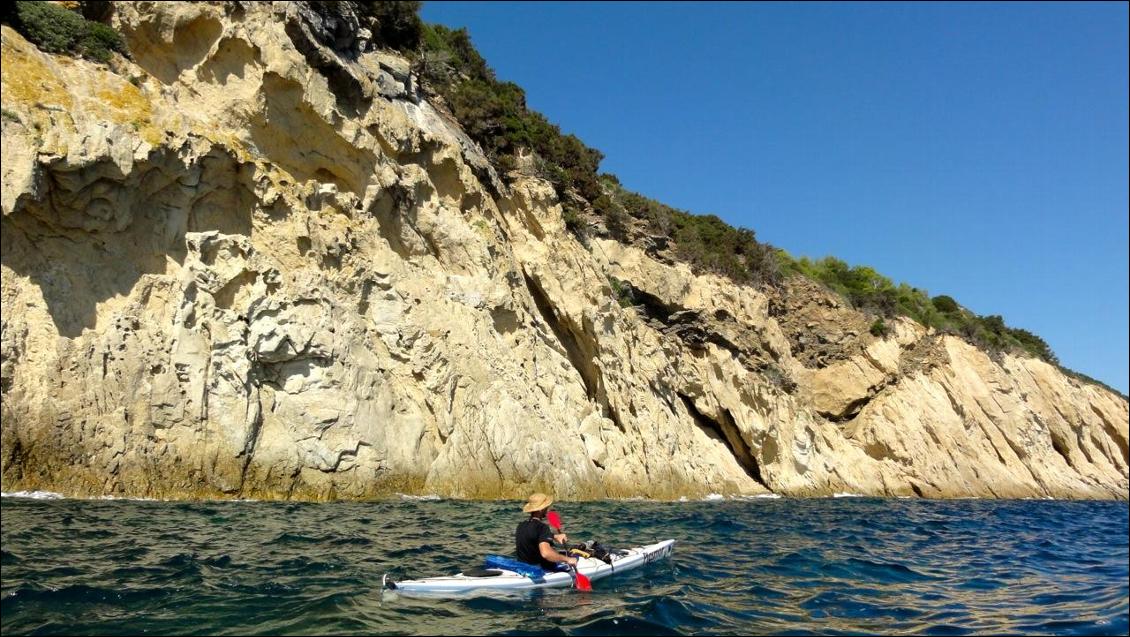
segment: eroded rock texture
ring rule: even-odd
[[[887,339],[870,336],[867,319],[803,280],[770,294],[654,260],[640,250],[600,239],[583,246],[566,231],[552,187],[530,177],[505,186],[481,153],[450,118],[420,97],[407,61],[370,48],[347,14],[330,14],[309,3],[115,3],[112,18],[134,56],[105,66],[44,54],[3,27],[2,436],[3,490],[43,488],[78,495],[305,498],[366,497],[399,491],[473,497],[521,497],[535,487],[569,497],[864,493],[881,495],[1127,498],[1127,400],[1035,360],[1006,356],[997,361],[959,340],[901,320]],[[632,289],[636,307],[620,307],[609,277]]]

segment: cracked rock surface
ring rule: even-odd
[[[304,3],[114,3],[112,19],[133,54],[108,66],[43,53],[3,26],[2,365],[2,489],[47,489],[68,494],[164,497],[365,498],[396,492],[521,499],[533,488],[570,498],[839,493],[936,497],[1128,498],[1128,401],[1034,359],[1006,355],[996,360],[960,340],[899,319],[885,339],[868,334],[869,320],[817,286],[800,280],[768,293],[656,260],[640,249],[598,239],[583,245],[566,231],[553,188],[534,177],[504,185],[481,152],[447,115],[420,97],[406,60],[366,47],[344,17]],[[629,286],[638,305],[621,308],[609,278]]]

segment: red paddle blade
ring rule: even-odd
[[[576,588],[581,591],[591,591],[592,587],[590,579],[586,576],[578,572],[576,574]]]
[[[559,514],[555,511],[549,511],[547,515],[547,519],[550,525],[554,527],[560,531],[562,524]]]

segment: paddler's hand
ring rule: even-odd
[[[561,544],[566,544],[568,541],[568,536],[564,533],[560,533],[553,536],[556,543]]]
[[[566,563],[573,567],[577,566],[578,562],[578,559],[573,557],[566,557]]]

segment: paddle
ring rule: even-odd
[[[591,582],[588,577],[576,570],[574,566],[570,565],[569,568],[573,575],[575,587],[579,590],[584,591],[592,591]],[[558,533],[562,533],[562,522],[559,515],[556,511],[549,511],[547,517],[549,524],[553,527],[557,529]]]

